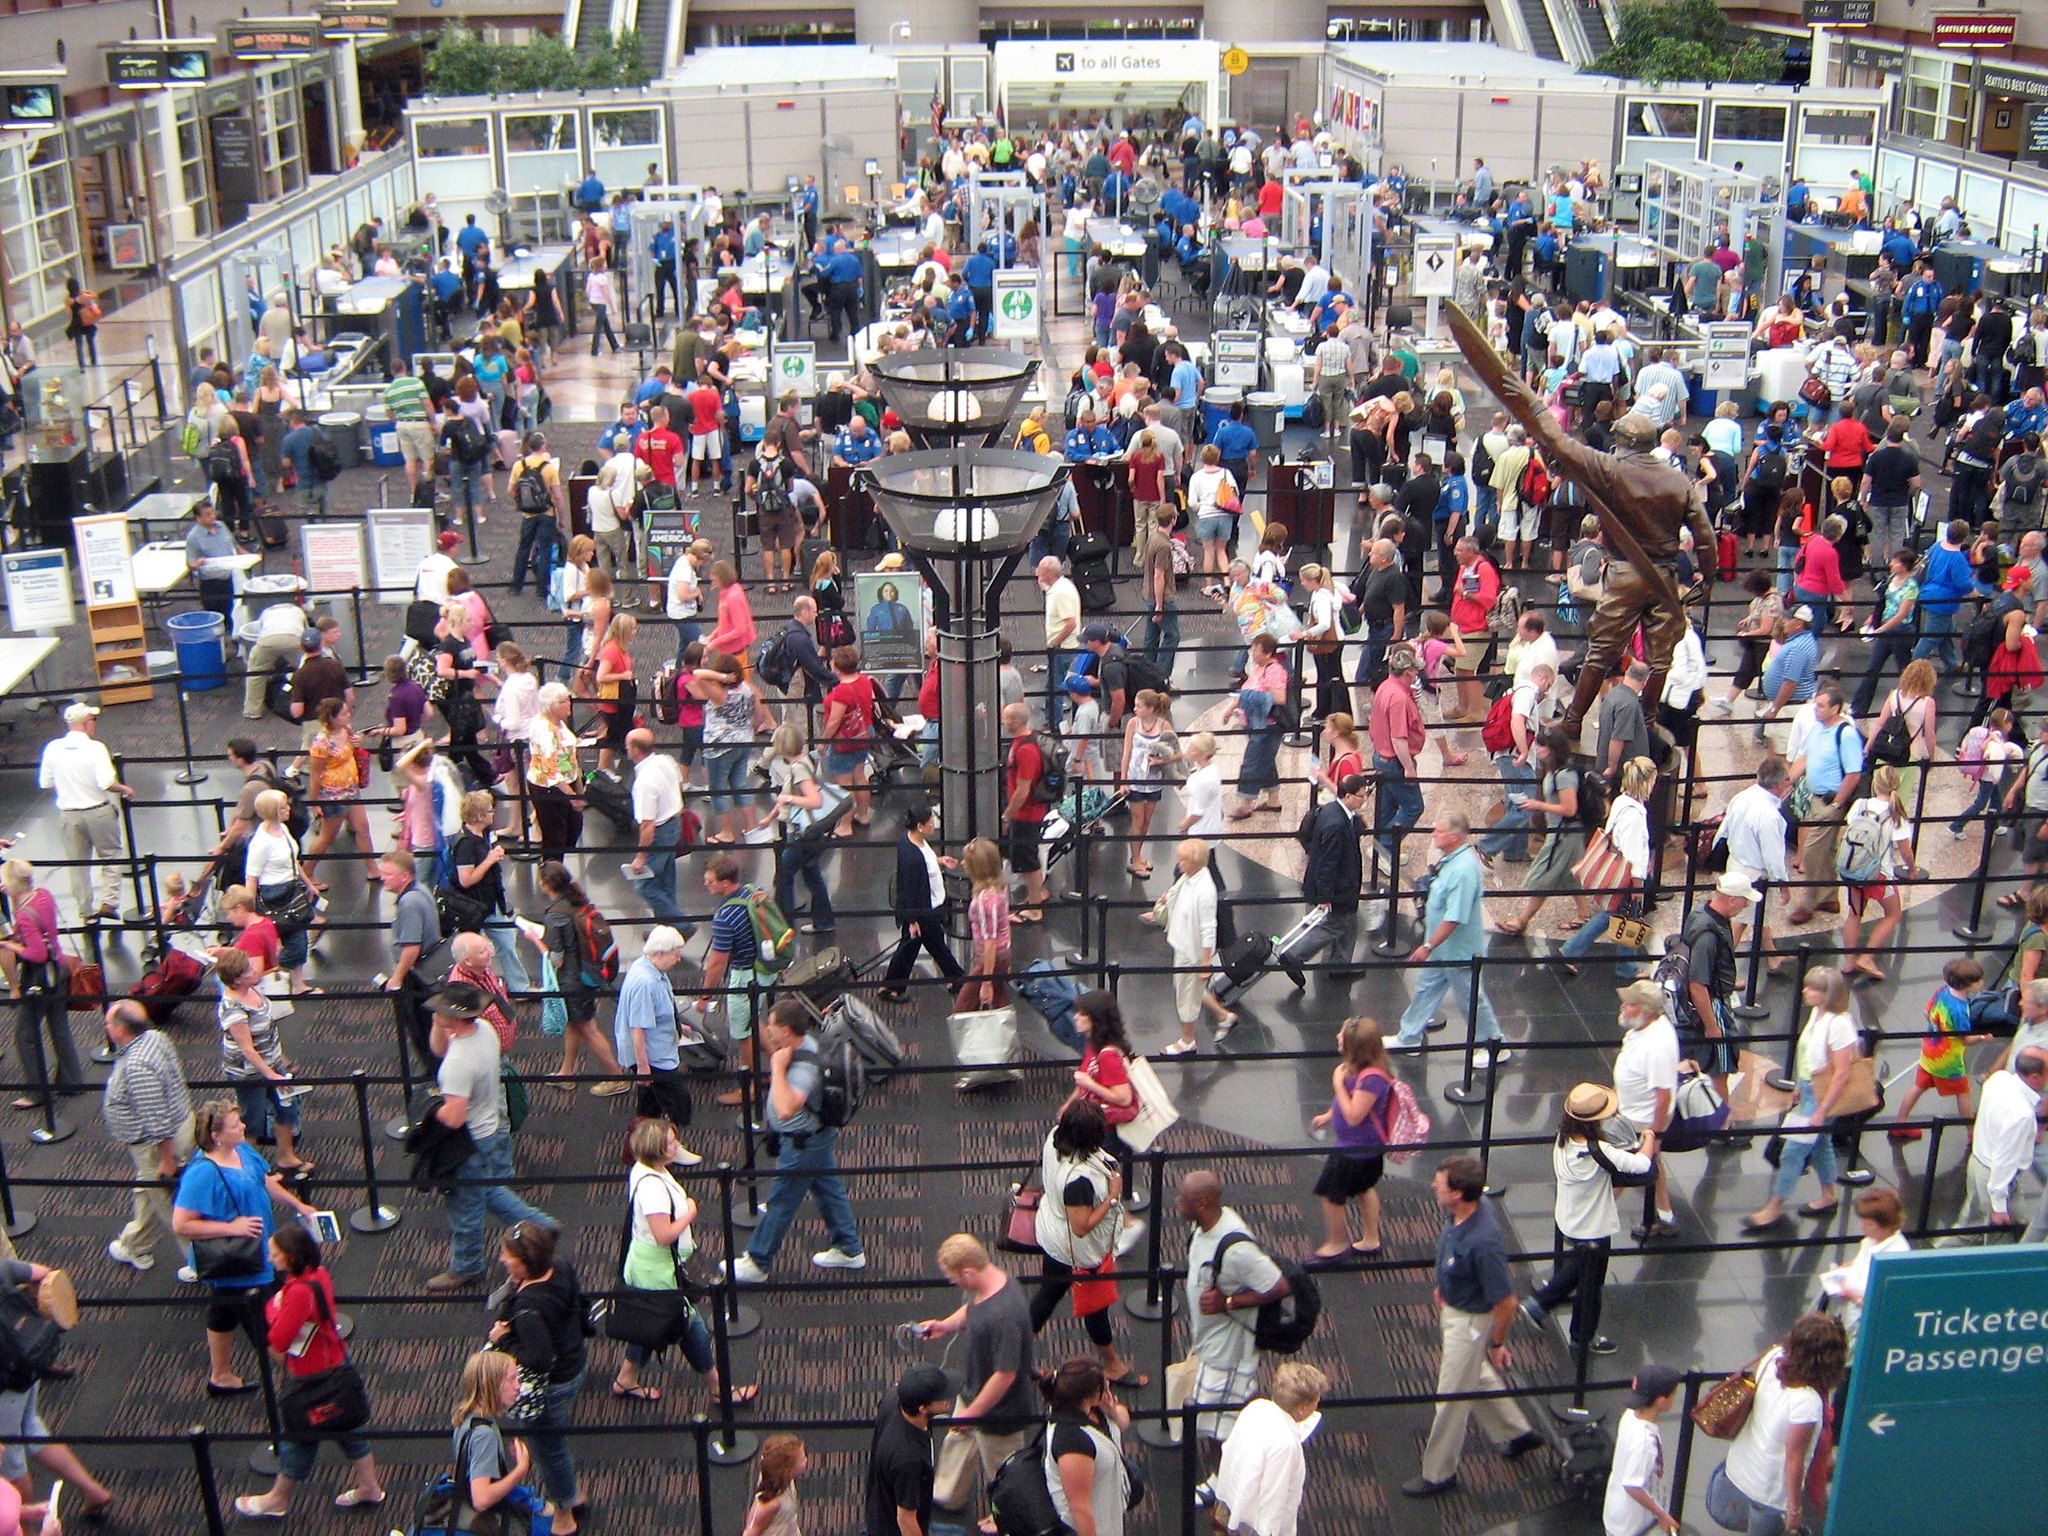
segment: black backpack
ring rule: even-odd
[[[343,467],[338,452],[329,438],[323,432],[315,431],[306,453],[307,466],[313,476],[322,482],[331,482],[339,477]]]
[[[231,439],[217,439],[207,452],[205,463],[207,477],[211,483],[221,486],[235,486],[241,484],[243,479],[239,456]]]
[[[0,1286],[0,1391],[16,1393],[29,1391],[56,1362],[64,1333],[55,1322],[43,1317],[25,1291],[16,1286]]]
[[[1259,1307],[1253,1334],[1259,1351],[1280,1354],[1296,1354],[1312,1335],[1321,1312],[1320,1292],[1313,1277],[1295,1261],[1283,1256],[1269,1255],[1289,1286],[1289,1294]],[[1219,1243],[1208,1264],[1213,1282],[1227,1251],[1237,1242],[1254,1243],[1248,1232],[1228,1233]]]
[[[545,463],[523,458],[513,488],[513,498],[516,509],[523,515],[538,515],[550,513],[553,509],[553,500],[545,476]]]
[[[474,465],[483,462],[489,451],[489,443],[483,432],[469,418],[458,415],[450,427],[450,444],[455,459],[465,465]]]
[[[1122,658],[1126,669],[1126,700],[1134,699],[1138,692],[1148,689],[1170,697],[1173,691],[1171,680],[1160,666],[1147,657],[1126,651]]]
[[[1972,671],[1981,672],[1989,666],[2002,636],[2006,617],[2024,606],[2019,596],[2012,592],[2001,592],[1971,624],[1966,634],[1963,651],[1964,664]]]
[[[792,634],[800,627],[792,623],[762,646],[755,662],[756,668],[763,680],[778,689],[786,690],[799,672],[799,663],[790,643]]]
[[[287,796],[288,808],[284,821],[287,830],[295,840],[303,840],[311,829],[311,813],[303,791],[296,781],[279,775],[272,769],[265,776],[266,784]]]
[[[1050,732],[1034,732],[1033,739],[1041,758],[1041,768],[1032,785],[1031,796],[1035,803],[1055,806],[1066,798],[1068,790],[1068,754],[1064,744]]]
[[[823,1127],[831,1129],[843,1128],[857,1116],[863,1101],[866,1077],[865,1066],[851,1034],[843,1025],[836,1024],[819,1034],[820,1081],[818,1089],[809,1106]]]
[[[1052,1500],[1045,1462],[1046,1447],[1043,1433],[1005,1459],[988,1485],[989,1512],[1000,1536],[1056,1536],[1066,1528]]]
[[[1912,705],[1903,702],[1895,692],[1893,700],[1895,706],[1883,725],[1872,738],[1866,752],[1868,762],[1876,766],[1900,766],[1910,761],[1912,732],[1906,720],[1906,712]]]
[[[1581,826],[1591,829],[1603,828],[1608,808],[1608,785],[1591,758],[1576,755],[1571,761],[1571,766],[1579,772],[1578,805],[1578,820]]]

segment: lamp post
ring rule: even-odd
[[[1035,369],[1035,359],[997,349],[975,348],[893,355],[879,361],[874,370],[885,400],[919,448],[911,453],[884,456],[859,473],[902,551],[931,589],[938,640],[942,836],[951,847],[976,837],[1000,838],[1003,765],[996,670],[1001,597],[1057,497],[1068,467],[1053,457],[989,446],[1002,435]]]

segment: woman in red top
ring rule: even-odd
[[[287,1398],[297,1383],[347,1364],[347,1350],[336,1328],[333,1287],[316,1242],[305,1228],[295,1223],[278,1228],[269,1240],[270,1261],[285,1282],[266,1305],[268,1347],[282,1362],[290,1382],[283,1391]],[[279,1472],[270,1489],[262,1495],[237,1497],[233,1507],[243,1517],[279,1519],[287,1513],[293,1488],[312,1472],[321,1440],[285,1437],[278,1441]],[[331,1436],[349,1463],[354,1484],[334,1499],[336,1508],[374,1507],[385,1500],[370,1444],[357,1427]]]
[[[860,672],[859,651],[851,645],[836,647],[830,659],[836,682],[824,699],[825,717],[821,739],[826,743],[823,767],[831,782],[853,791],[855,810],[850,821],[841,825],[833,835],[850,838],[855,826],[869,826],[872,814],[872,797],[868,785],[876,716],[876,685]]]
[[[637,697],[630,646],[637,632],[637,619],[628,613],[612,618],[594,657],[594,678],[598,708],[604,728],[599,747],[597,765],[600,771],[611,768],[616,753],[622,750],[634,722]]]
[[[1354,719],[1348,712],[1336,711],[1324,716],[1321,745],[1321,754],[1324,766],[1319,776],[1333,799],[1344,779],[1354,774],[1362,774],[1368,771],[1363,744]]]
[[[1825,454],[1825,464],[1830,477],[1841,477],[1850,480],[1853,496],[1855,488],[1860,486],[1864,465],[1875,446],[1863,421],[1852,415],[1845,415],[1828,427],[1818,440]]]
[[[1119,1135],[1119,1127],[1135,1119],[1140,1109],[1136,1091],[1130,1080],[1127,1062],[1132,1050],[1115,996],[1104,989],[1083,993],[1075,1003],[1074,1023],[1083,1040],[1081,1063],[1073,1074],[1074,1090],[1067,1103],[1081,1098],[1095,1103],[1102,1111],[1108,1128],[1104,1144],[1123,1164],[1124,1188],[1131,1190],[1131,1150]],[[1127,1209],[1141,1209],[1141,1201],[1127,1201]]]
[[[1146,539],[1156,525],[1158,512],[1166,502],[1165,480],[1166,458],[1157,445],[1153,433],[1148,430],[1140,433],[1126,461],[1130,494],[1133,502],[1133,519],[1137,532],[1135,543],[1141,552]]]
[[[1814,610],[1817,630],[1835,616],[1845,628],[1849,622],[1850,610],[1846,600],[1852,592],[1842,574],[1837,546],[1848,530],[1847,519],[1837,514],[1830,514],[1802,545],[1795,565],[1792,597],[1795,605],[1807,605]]]
[[[255,893],[248,886],[230,886],[221,896],[222,915],[227,922],[240,930],[230,947],[241,950],[255,962],[258,980],[278,968],[281,952],[281,937],[274,921],[259,910]]]
[[[743,681],[752,683],[752,651],[757,635],[750,603],[732,562],[721,560],[711,565],[710,578],[716,601],[715,629],[705,640],[707,652],[719,652],[739,661]]]

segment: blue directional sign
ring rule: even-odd
[[[2038,1447],[2048,1442],[2048,1245],[1923,1251],[1881,1256],[1873,1262],[1854,1360],[1827,1525],[1828,1536],[1923,1536],[1936,1531],[1970,1532],[1972,1536],[2038,1536],[2045,1526],[2040,1500],[2009,1477],[1944,1475],[1975,1447]]]

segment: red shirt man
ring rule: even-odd
[[[1281,212],[1284,199],[1284,189],[1278,181],[1268,180],[1260,187],[1257,198],[1257,208],[1261,217],[1270,220],[1277,217]]]
[[[676,484],[676,463],[682,452],[682,439],[669,428],[667,410],[657,405],[652,416],[653,426],[642,432],[637,445],[638,456],[648,464],[654,481],[673,489]]]
[[[1134,176],[1137,158],[1135,147],[1127,137],[1121,137],[1107,150],[1107,158],[1114,169],[1122,171],[1126,176]]]
[[[1485,634],[1488,618],[1500,590],[1500,575],[1469,541],[1461,540],[1457,547],[1459,567],[1454,579],[1449,616],[1454,627],[1463,635]]]
[[[691,411],[690,429],[692,436],[706,436],[720,431],[723,423],[723,407],[719,392],[707,383],[700,382],[685,395]]]
[[[1409,664],[1402,670],[1393,672],[1375,689],[1369,732],[1372,750],[1379,759],[1403,760],[1404,767],[1412,776],[1414,760],[1423,748],[1426,738],[1423,720],[1413,694],[1413,665]],[[1404,743],[1407,750],[1405,760],[1400,749]]]

